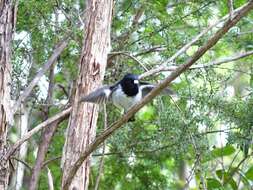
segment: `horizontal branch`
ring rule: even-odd
[[[17,141],[9,150],[6,155],[7,160],[25,141],[26,141],[39,131],[45,127],[46,127],[54,122],[59,122],[57,121],[62,120],[68,117],[72,109],[72,107],[70,107],[65,110],[57,114],[45,121],[41,123],[28,132]]]
[[[77,171],[87,157],[101,144],[110,136],[114,133],[113,132],[119,128],[125,123],[139,110],[146,104],[152,100],[156,96],[165,88],[169,85],[169,83],[178,77],[178,76],[189,68],[198,60],[203,56],[205,52],[215,45],[222,36],[232,27],[244,16],[253,8],[253,0],[244,5],[237,13],[233,18],[224,23],[224,25],[201,47],[197,51],[186,63],[180,66],[174,71],[162,82],[155,88],[140,102],[134,106],[121,118],[114,123],[107,129],[102,132],[87,148],[80,153],[80,157],[75,162],[69,172],[64,185],[63,186],[63,190],[67,190],[71,182]]]
[[[245,52],[238,54],[236,54],[230,57],[222,59],[212,62],[211,62],[207,64],[200,65],[196,65],[190,68],[191,69],[196,69],[209,67],[219,65],[226,63],[227,63],[241,59],[249,56],[253,55],[253,51],[247,51],[249,52]]]
[[[231,61],[236,61],[243,58],[253,55],[253,51],[247,51],[249,52],[245,52],[233,55],[230,57],[225,58],[215,61],[205,64],[201,64],[193,66],[192,66],[189,68],[190,70],[199,69],[205,68],[212,67],[226,63],[233,62]],[[165,67],[163,71],[174,71],[179,67],[177,66],[168,66],[170,67]],[[239,71],[237,70],[236,70],[234,71]]]

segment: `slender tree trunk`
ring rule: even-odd
[[[12,0],[1,0],[0,3],[0,189],[3,190],[7,189],[8,184],[9,172],[9,166],[8,161],[4,157],[7,149],[6,144],[7,133],[9,124],[13,123],[13,119],[10,106],[10,94],[11,72],[11,43],[15,22],[15,6]]]
[[[72,113],[69,122],[65,144],[63,152],[62,165],[63,172],[62,183],[64,185],[70,169],[80,155],[80,152],[85,149],[90,142],[94,139],[96,128],[96,124],[98,113],[98,106],[90,103],[83,103],[81,104],[78,102],[81,97],[87,94],[100,86],[104,76],[106,64],[107,56],[110,46],[110,30],[112,10],[112,0],[87,0],[87,9],[85,25],[85,34],[82,52],[79,65],[79,74],[76,88],[75,99],[73,105]],[[83,190],[88,188],[90,162],[90,158],[88,158],[79,169],[72,181],[69,189]]]
[[[60,121],[56,121],[58,122],[55,122],[50,125],[42,131],[41,140],[39,144],[39,146],[36,159],[35,164],[32,170],[32,173],[29,184],[29,190],[35,190],[37,186],[41,170],[42,166],[46,156],[50,143],[57,128]],[[54,87],[54,71],[55,65],[53,64],[50,69],[49,78],[49,84],[47,98],[45,102],[46,104],[43,111],[44,111],[45,115],[44,116],[44,120],[47,120],[49,115],[49,110],[50,106],[49,106],[52,102],[53,91]]]
[[[15,116],[18,118],[15,121],[15,123],[18,129],[20,136],[21,139],[23,135],[27,133],[28,129],[29,110],[25,107],[27,106],[23,106],[23,107],[20,114]],[[14,182],[15,183],[13,189],[18,190],[22,189],[23,185],[23,179],[25,170],[25,166],[23,163],[19,162],[17,162],[16,172]],[[18,158],[21,160],[25,160],[27,154],[27,150],[28,146],[27,142],[26,142],[22,144],[19,151]]]

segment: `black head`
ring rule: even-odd
[[[135,96],[139,91],[139,79],[138,75],[130,74],[126,74],[120,82],[120,83],[122,87],[122,89],[126,95],[131,96]]]

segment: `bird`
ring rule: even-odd
[[[104,103],[111,102],[117,107],[124,110],[124,114],[125,113],[133,106],[142,100],[151,90],[157,86],[157,85],[146,82],[140,81],[140,79],[139,75],[136,75],[131,73],[127,73],[122,79],[115,84],[111,85],[106,85],[99,88],[87,95],[83,97],[81,97],[79,101],[82,102],[98,103],[99,104]],[[162,94],[167,95],[175,95],[175,92],[168,88],[167,88],[162,91]]]

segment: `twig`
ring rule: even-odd
[[[21,163],[27,167],[31,172],[32,170],[32,169],[30,165],[24,161],[16,157],[12,156],[11,155],[10,159],[13,159]]]
[[[249,52],[245,52],[233,55],[231,57],[227,58],[226,58],[212,62],[205,64],[200,65],[196,65],[190,68],[191,69],[196,69],[210,67],[217,65],[218,65],[231,62],[234,61],[247,57],[253,55],[253,51],[247,51]]]
[[[140,65],[142,66],[145,71],[149,71],[149,69],[147,69],[147,67],[140,61],[134,56],[126,52],[112,52],[108,55],[110,56],[110,55],[114,57],[114,56],[118,55],[122,55],[126,56],[130,58],[136,62]],[[109,59],[111,59],[110,57]]]
[[[228,0],[229,16],[229,19],[232,19],[233,13],[233,0]]]
[[[51,162],[62,158],[62,156],[58,156],[53,158],[52,158],[46,161],[42,164],[42,168],[43,168]]]
[[[154,52],[157,52],[167,50],[167,47],[163,45],[158,45],[160,46],[154,46],[148,49],[144,49],[144,50],[136,54],[134,54],[135,57],[142,56],[142,55]]]
[[[200,64],[196,65],[190,67],[189,70],[201,69],[203,68],[214,67],[222,64],[227,63],[234,61],[236,61],[243,58],[253,55],[253,51],[249,51],[247,52],[240,53],[230,56],[232,57],[224,58],[219,60],[204,64]],[[174,71],[179,67],[177,66],[170,66],[168,67],[164,67],[164,70],[162,71]],[[234,71],[242,72],[243,71],[237,70]],[[221,68],[222,69],[221,67],[217,67],[217,68]],[[251,73],[247,73],[245,74],[249,74]],[[224,69],[226,69],[225,67]]]
[[[101,144],[110,136],[114,133],[113,132],[119,128],[125,123],[142,107],[149,102],[156,96],[165,88],[169,85],[168,84],[189,68],[193,64],[199,59],[200,59],[202,55],[217,43],[220,38],[233,26],[244,16],[253,8],[253,0],[245,4],[237,13],[232,19],[225,22],[223,26],[201,47],[198,50],[186,63],[182,65],[162,82],[155,88],[140,102],[131,108],[124,116],[114,123],[107,129],[98,136],[85,150],[81,152],[78,160],[76,160],[69,172],[64,184],[63,185],[63,190],[67,190],[71,182],[77,171],[87,157]]]

